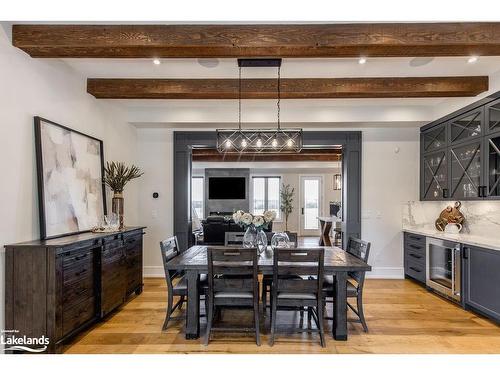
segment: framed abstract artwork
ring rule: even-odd
[[[105,188],[103,181],[104,160],[103,155],[103,141],[37,116],[34,120],[35,128],[35,138],[38,184],[40,231],[41,239],[54,238],[89,231],[98,224],[106,213]]]

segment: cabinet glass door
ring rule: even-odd
[[[448,188],[448,181],[447,162],[446,151],[441,151],[443,152],[434,153],[423,157],[423,191],[422,198],[425,200],[438,200],[446,197],[446,193]]]
[[[487,106],[487,121],[486,125],[489,133],[500,131],[500,100],[496,100],[498,101],[492,103],[491,105]]]
[[[437,150],[442,148],[446,146],[446,127],[443,123],[443,125],[437,127],[430,130],[424,132],[422,140],[423,144],[423,152],[428,152]]]
[[[482,125],[483,113],[482,109],[478,109],[480,110],[473,111],[456,118],[456,119],[450,121],[450,139],[451,143],[461,142],[482,135]]]
[[[450,170],[451,192],[451,198],[456,199],[472,199],[480,197],[481,175],[482,170],[481,159],[481,140],[478,141],[450,148],[450,154],[451,166]]]
[[[486,138],[487,143],[485,145],[487,151],[486,164],[487,181],[486,190],[486,196],[494,198],[500,198],[500,133],[498,135]]]

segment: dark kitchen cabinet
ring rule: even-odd
[[[426,280],[426,237],[421,235],[410,233],[404,233],[404,263],[405,277],[409,277],[421,283],[425,284]]]
[[[500,132],[500,98],[485,106],[485,123],[486,133],[489,134],[497,132]]]
[[[446,148],[447,144],[447,129],[446,124],[442,124],[435,127],[427,131],[422,133],[421,140],[422,149],[420,150],[424,153],[432,152],[441,149]]]
[[[450,198],[456,200],[470,200],[482,198],[483,169],[482,156],[482,138],[471,142],[450,147],[449,152],[450,163],[449,167],[450,179]]]
[[[499,92],[452,114],[425,126],[421,129],[420,182],[420,199],[425,201],[436,200],[489,200],[500,199],[500,105]]]
[[[424,155],[421,160],[421,168],[422,172],[421,185],[422,183],[421,192],[421,198],[424,200],[440,200],[446,198],[449,190],[448,173],[448,163],[447,150],[440,151]]]
[[[484,147],[485,154],[484,159],[485,170],[484,171],[484,182],[483,195],[489,199],[500,199],[500,132],[486,137]]]
[[[453,145],[458,143],[470,141],[471,139],[478,138],[483,134],[484,122],[484,111],[482,107],[478,108],[458,116],[449,121],[448,127],[449,129],[449,143]]]
[[[465,308],[471,309],[487,316],[488,317],[500,322],[500,257],[500,251],[464,245],[463,257],[464,273],[464,286],[465,290],[464,299]]]
[[[39,337],[43,335],[50,340],[46,353],[59,352],[63,343],[125,302],[128,295],[142,292],[142,245],[143,227],[126,228],[118,234],[100,233],[85,233],[47,240],[40,240],[5,246],[5,327],[16,336]]]

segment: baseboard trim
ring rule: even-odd
[[[374,279],[404,279],[404,267],[373,267],[371,271],[367,273],[366,277]],[[143,276],[146,278],[153,278],[164,277],[164,271],[163,267],[159,266],[144,266],[143,271]]]
[[[161,266],[144,266],[143,269],[143,277],[148,278],[152,278],[165,277],[165,273],[163,267]]]
[[[372,267],[372,271],[368,272],[367,271],[366,278],[377,279],[404,279],[404,268],[402,267]]]

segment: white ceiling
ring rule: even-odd
[[[396,124],[407,123],[415,127],[436,119],[443,113],[448,113],[447,103],[470,103],[487,94],[487,92],[477,97],[452,99],[440,98],[337,99],[320,99],[286,100],[282,101],[282,122],[343,124],[358,123],[387,123]],[[452,76],[477,75],[500,76],[500,57],[480,57],[476,63],[470,64],[467,57],[438,57],[421,66],[411,66],[416,61],[411,58],[368,58],[366,64],[359,64],[357,59],[348,58],[330,59],[283,59],[281,74],[283,78],[369,77]],[[86,78],[238,78],[238,70],[236,59],[209,59],[203,62],[196,59],[161,59],[161,65],[154,65],[151,59],[60,59],[78,74]],[[161,126],[174,127],[174,124],[207,124],[218,123],[223,124],[234,123],[237,119],[237,101],[233,100],[106,100],[125,110],[130,122],[142,127]],[[274,122],[276,118],[276,103],[272,100],[243,100],[243,122],[254,123]],[[242,78],[276,78],[276,69],[268,68],[243,68]]]
[[[359,64],[357,59],[348,58],[328,59],[283,59],[281,73],[282,78],[319,78],[352,77],[372,77],[449,76],[474,75],[488,75],[500,71],[500,57],[482,57],[474,64],[467,63],[468,57],[440,57],[434,59],[426,65],[414,67],[410,65],[412,58],[368,58],[366,64]],[[161,59],[161,65],[154,65],[150,59],[62,59],[76,71],[86,77],[99,78],[238,78],[238,69],[236,59],[203,59],[218,64],[214,67],[206,67],[201,65],[197,59]],[[275,78],[277,70],[273,68],[242,68],[242,78]]]

